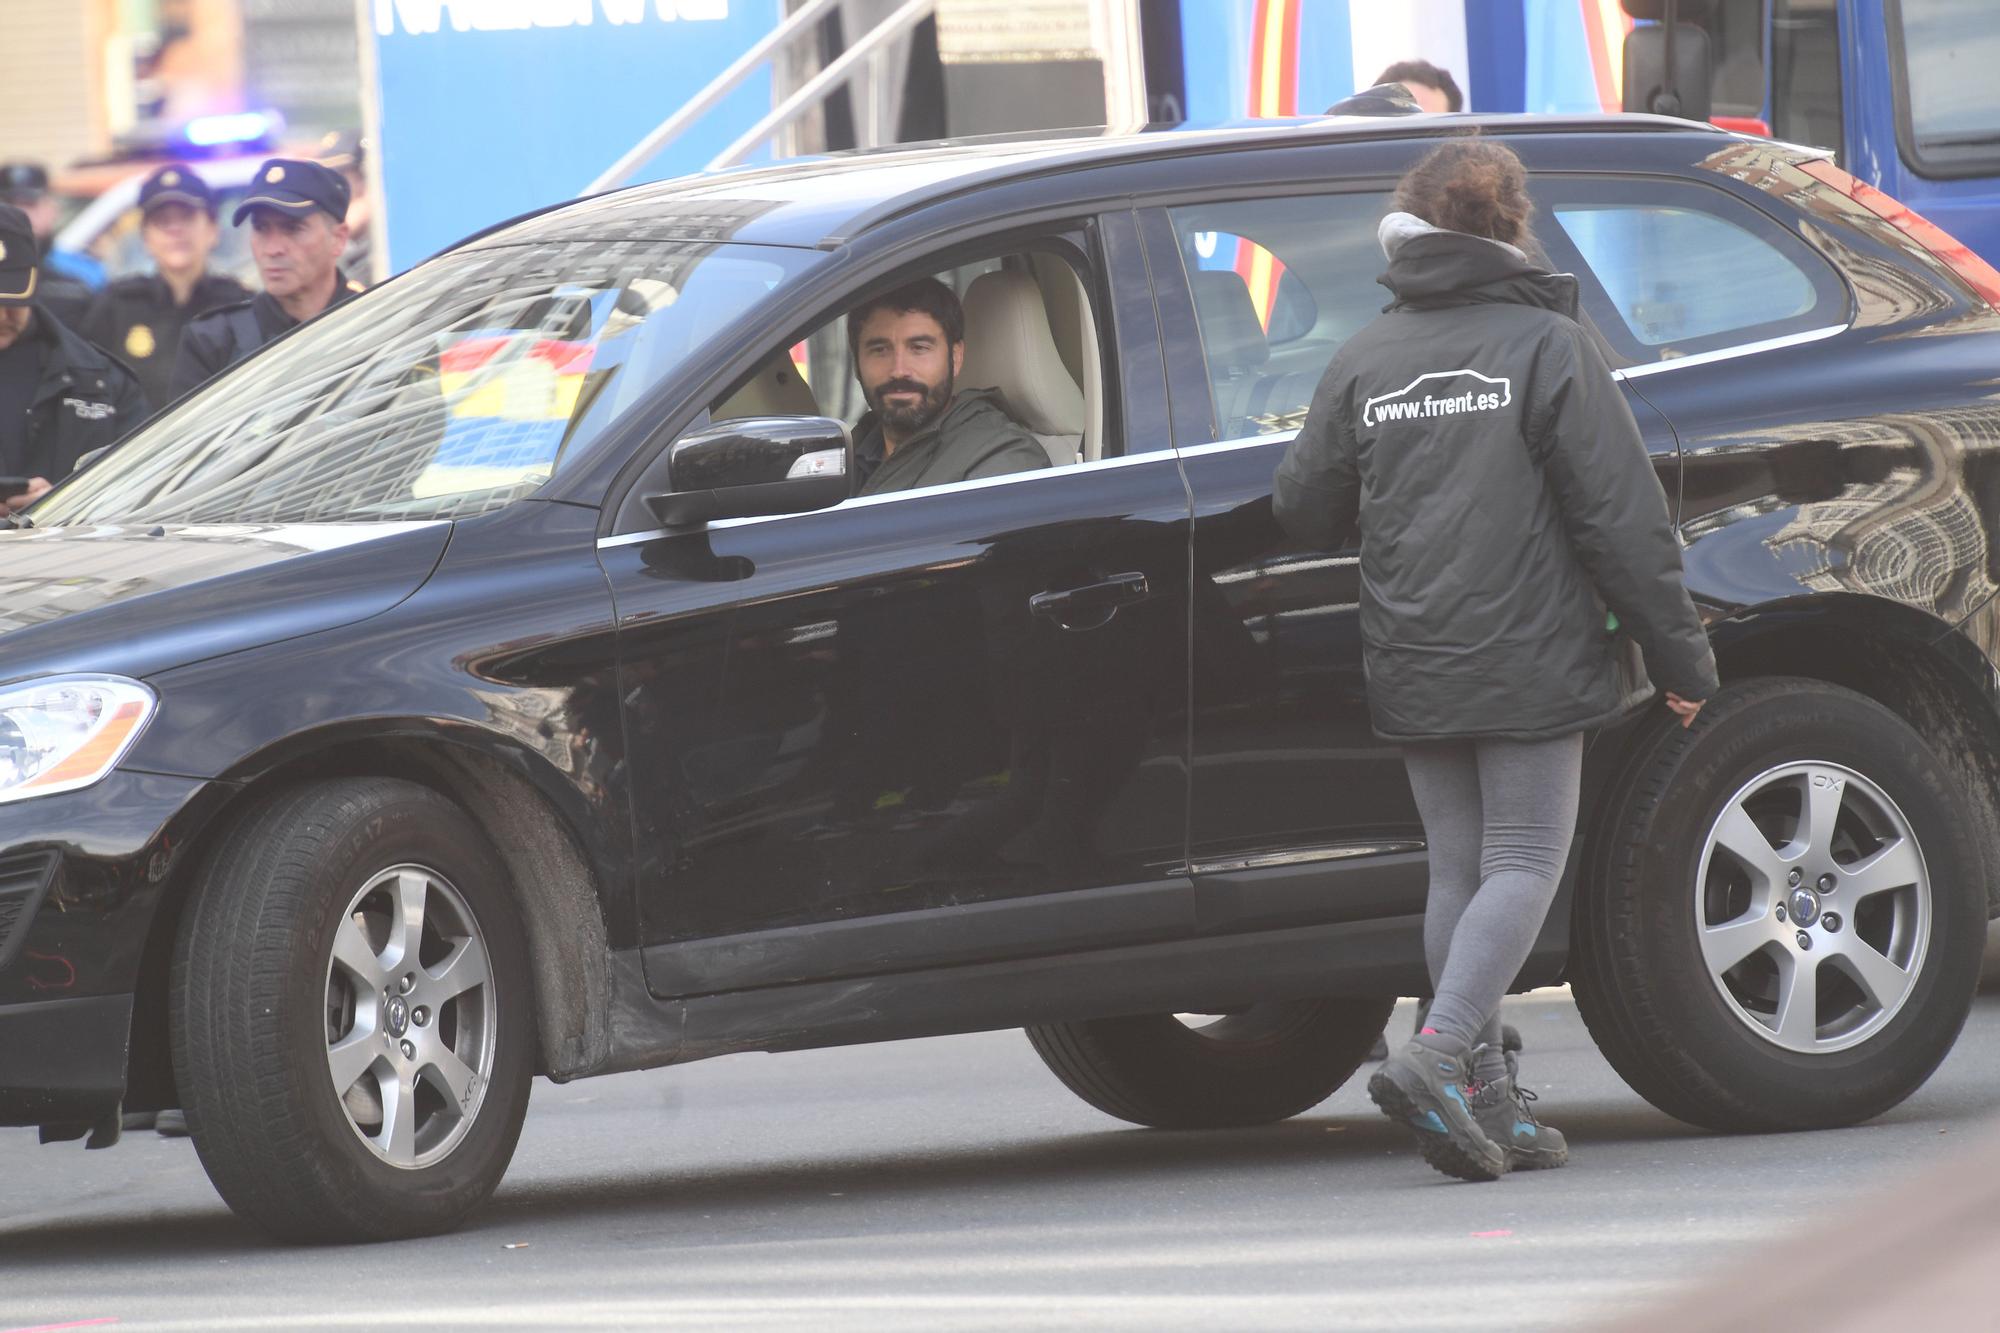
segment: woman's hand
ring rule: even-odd
[[[1698,700],[1687,700],[1671,692],[1666,692],[1665,701],[1669,709],[1681,719],[1681,723],[1684,728],[1691,727],[1705,701]]]

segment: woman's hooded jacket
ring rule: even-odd
[[[1607,607],[1642,650],[1647,674],[1662,688],[1692,700],[1710,698],[1718,684],[1708,637],[1683,585],[1680,553],[1665,498],[1628,406],[1589,333],[1578,324],[1576,279],[1539,268],[1514,246],[1435,228],[1406,213],[1392,213],[1380,227],[1393,303],[1338,351],[1316,390],[1307,419],[1276,474],[1273,507],[1288,536],[1323,550],[1338,549],[1359,524],[1361,546],[1361,619],[1373,727],[1386,740],[1548,739],[1608,724],[1652,694],[1644,678],[1621,674]]]

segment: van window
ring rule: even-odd
[[[2000,85],[1993,73],[2000,65],[2000,29],[1991,0],[1901,0],[1893,9],[1900,29],[1906,109],[1905,139],[1919,166],[1944,175],[1960,175],[2000,169]]]
[[[1832,149],[1839,156],[1844,155],[1839,33],[1837,0],[1773,0],[1771,11],[1771,128],[1776,139]]]

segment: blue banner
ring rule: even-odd
[[[379,141],[390,269],[399,270],[497,221],[573,196],[781,21],[781,0],[363,0],[370,6],[379,102]],[[700,169],[772,108],[769,68],[755,74],[641,169],[633,180],[659,179]]]

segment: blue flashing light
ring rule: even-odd
[[[189,143],[198,147],[211,147],[230,144],[249,143],[264,139],[276,130],[277,115],[267,112],[246,112],[198,117],[188,122],[183,134]]]

